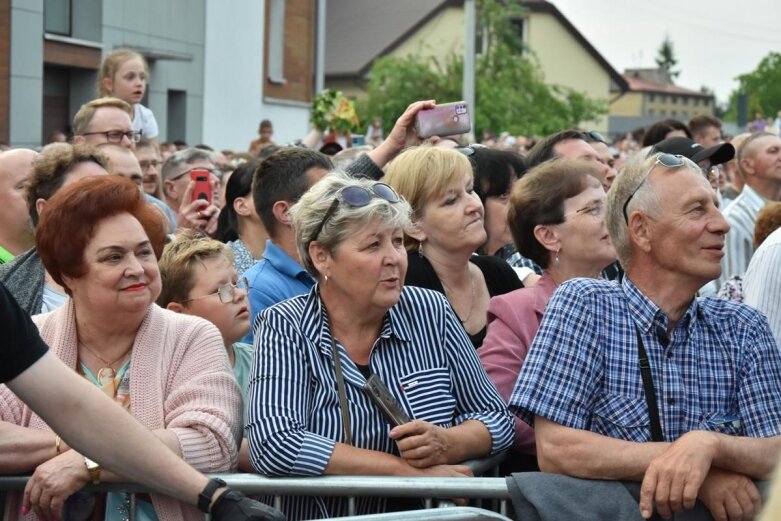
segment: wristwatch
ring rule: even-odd
[[[208,514],[214,492],[220,488],[226,487],[226,482],[219,478],[211,478],[203,490],[198,496],[197,507],[203,512]]]
[[[84,456],[84,461],[90,477],[91,483],[94,485],[98,485],[100,482],[101,473],[101,469],[100,465],[96,462]]]

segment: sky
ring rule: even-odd
[[[620,74],[627,68],[654,67],[657,51],[666,34],[671,38],[681,74],[675,81],[676,85],[697,90],[704,85],[713,90],[719,103],[723,103],[738,85],[735,79],[738,75],[753,71],[765,55],[772,51],[781,52],[781,0],[744,0],[738,1],[706,0],[550,0]]]

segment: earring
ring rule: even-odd
[[[417,252],[420,258],[424,258],[422,246],[422,242],[419,242]]]
[[[560,249],[556,251],[555,261],[555,265],[556,267],[560,267],[559,254]]]
[[[326,273],[324,276],[324,285],[327,285],[328,281],[328,276]]]

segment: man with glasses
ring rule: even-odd
[[[165,218],[168,224],[168,232],[173,233],[176,228],[176,216],[166,203],[143,191],[143,172],[139,161],[131,150],[115,143],[105,143],[97,147],[108,157],[110,163],[108,170],[109,174],[119,175],[127,178],[137,184],[142,191],[146,201],[158,208]]]
[[[550,301],[508,404],[512,410],[535,429],[540,470],[581,478],[640,482],[639,505],[642,516],[650,519],[654,510],[664,517],[693,508],[699,499],[716,519],[750,519],[759,511],[760,495],[753,480],[768,479],[781,452],[781,358],[766,318],[753,308],[727,300],[695,297],[700,287],[720,274],[724,239],[730,227],[717,206],[717,197],[697,165],[685,157],[659,153],[629,162],[608,193],[606,218],[610,237],[626,274],[622,283],[578,278],[562,283]],[[593,486],[580,480],[570,480],[577,486]]]
[[[84,143],[95,145],[106,143],[115,143],[133,150],[141,137],[141,132],[133,129],[131,116],[132,110],[129,104],[117,98],[105,97],[93,100],[83,105],[75,115],[73,121],[74,144]]]
[[[177,215],[177,228],[182,227],[200,230],[212,236],[216,231],[219,213],[219,209],[216,205],[219,197],[219,179],[215,173],[215,167],[211,160],[209,151],[195,148],[187,148],[175,152],[162,166],[162,176],[166,203]],[[193,199],[192,194],[195,184],[190,177],[191,172],[196,169],[202,169],[210,172],[210,182],[212,186],[212,203],[202,199]]]

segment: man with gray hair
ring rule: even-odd
[[[681,156],[659,153],[628,163],[608,193],[607,220],[610,237],[627,276],[620,282],[576,278],[562,284],[552,296],[508,404],[510,409],[535,428],[540,470],[579,478],[642,481],[639,491],[640,513],[648,519],[655,510],[664,517],[693,508],[699,499],[716,519],[751,519],[759,510],[760,498],[754,479],[768,479],[781,451],[781,359],[766,318],[753,308],[727,300],[695,297],[700,286],[719,275],[724,237],[730,227],[718,209],[716,195],[696,164]]]
[[[211,160],[209,151],[196,148],[187,148],[178,151],[171,155],[162,166],[162,176],[166,203],[177,215],[177,227],[185,227],[200,230],[212,235],[216,232],[219,213],[219,208],[215,205],[219,199],[220,180],[215,173],[215,167]],[[210,182],[212,186],[212,203],[202,199],[193,199],[192,194],[195,187],[195,182],[191,181],[190,174],[195,169],[207,170],[210,174]]]

